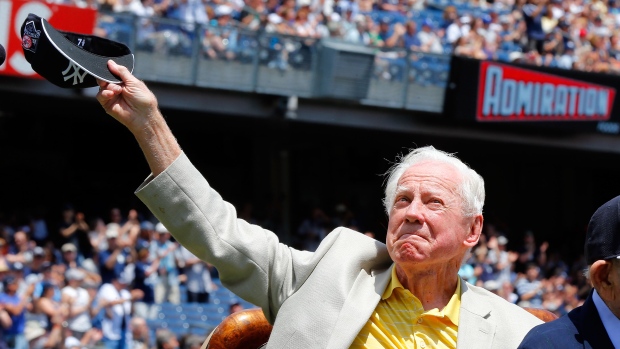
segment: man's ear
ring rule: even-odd
[[[482,213],[478,215],[474,216],[467,235],[464,242],[467,247],[473,247],[477,244],[482,231],[483,223],[483,218]]]
[[[606,292],[611,292],[613,288],[609,275],[613,268],[613,264],[611,262],[603,260],[596,260],[590,267],[590,280],[593,286],[602,297]]]

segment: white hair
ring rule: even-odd
[[[455,155],[438,150],[431,146],[413,149],[407,155],[399,155],[395,164],[385,173],[386,179],[385,196],[383,201],[386,212],[389,216],[394,203],[395,197],[398,187],[397,183],[405,171],[415,164],[420,162],[429,160],[442,162],[453,166],[461,174],[461,181],[460,185],[457,189],[463,201],[463,214],[467,217],[471,217],[482,213],[485,197],[484,180],[480,175],[459,159]]]

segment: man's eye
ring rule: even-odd
[[[410,200],[406,197],[400,197],[396,200],[400,202],[406,202]]]

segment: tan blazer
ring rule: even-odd
[[[393,265],[385,245],[362,234],[345,228],[334,229],[323,241],[316,252],[299,251],[279,242],[276,234],[239,219],[233,206],[222,199],[183,153],[167,170],[155,178],[148,178],[138,189],[136,194],[168,229],[176,239],[198,257],[216,266],[223,284],[240,297],[262,308],[266,317],[274,326],[267,348],[348,348],[375,309],[390,278]],[[529,329],[543,322],[522,309],[481,288],[463,282],[457,348],[516,348]]]

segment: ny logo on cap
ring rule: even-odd
[[[84,70],[82,75],[80,72],[81,68],[71,61],[69,61],[69,65],[62,73],[65,82],[66,81],[73,77],[73,85],[74,85],[78,84],[78,80],[79,78],[79,83],[82,83],[84,79],[87,75],[88,73]],[[69,74],[72,70],[73,70],[73,73]]]
[[[32,52],[36,52],[37,44],[41,34],[41,31],[36,29],[35,23],[32,21],[30,21],[25,24],[24,33],[22,37],[22,46],[23,48]]]

